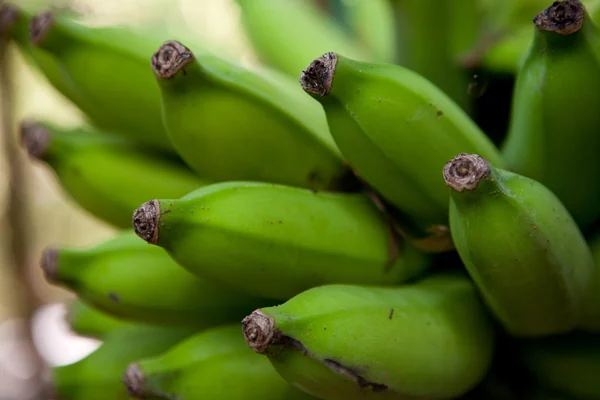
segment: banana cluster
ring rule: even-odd
[[[593,16],[582,1],[494,1],[330,0],[328,13],[302,0],[238,0],[246,33],[264,65],[252,71],[185,38],[167,37],[122,27],[91,27],[55,10],[25,10],[6,3],[0,10],[0,34],[11,39],[29,63],[88,118],[84,126],[69,129],[44,120],[24,120],[20,129],[22,146],[31,159],[51,167],[66,194],[83,210],[121,230],[114,238],[87,248],[48,247],[39,259],[47,281],[76,293],[66,318],[73,332],[102,340],[102,345],[84,360],[52,369],[55,393],[62,400],[148,399],[375,400],[509,399],[600,399],[600,112],[600,42]],[[523,64],[510,70],[515,80],[507,132],[500,142],[487,131],[467,80],[474,64],[493,74],[497,65],[515,65],[511,55],[486,42],[497,32],[529,38]]]

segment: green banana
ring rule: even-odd
[[[92,128],[65,128],[46,122],[42,123],[24,122],[21,127],[21,136],[23,144],[30,156],[46,163],[53,169],[65,191],[84,209],[93,215],[109,223],[122,228],[131,227],[131,212],[142,202],[157,195],[179,197],[210,182],[197,177],[186,168],[169,159],[150,152],[141,152],[139,148],[131,143]]]
[[[502,163],[500,153],[486,136],[464,112],[447,96],[423,77],[402,67],[389,64],[374,64],[355,61],[335,53],[328,53],[313,61],[304,71],[300,79],[302,87],[323,105],[332,134],[342,153],[357,173],[388,201],[412,218],[413,222],[426,230],[433,225],[447,225],[449,193],[439,182],[439,172],[448,159],[461,152],[475,150],[482,153],[498,164]]]
[[[241,20],[247,36],[250,40],[255,50],[264,62],[292,76],[296,77],[315,55],[334,50],[361,60],[372,60],[376,54],[371,55],[365,47],[346,33],[343,28],[308,1],[302,0],[236,0],[241,10]]]
[[[81,336],[86,336],[102,340],[112,332],[119,330],[125,327],[129,327],[135,325],[131,322],[117,318],[91,306],[78,298],[68,304],[67,308],[66,319],[67,323],[73,332]]]
[[[582,3],[577,0],[565,0],[554,4],[539,14],[534,21],[536,28],[535,38],[529,54],[518,76],[513,97],[511,123],[508,135],[503,145],[503,155],[507,166],[510,170],[541,182],[558,196],[580,226],[585,227],[600,217],[600,159],[596,153],[600,145],[600,116],[593,107],[600,102],[600,48],[596,42],[597,31]],[[586,181],[585,190],[580,185]]]
[[[266,358],[257,357],[247,345],[240,331],[240,325],[236,324],[213,328],[191,337],[180,343],[161,355],[135,362],[128,367],[123,379],[131,395],[137,398],[149,399],[208,400],[235,399],[245,400],[251,398],[266,400],[309,400],[315,398],[294,388],[279,376]]]
[[[126,388],[122,383],[121,378],[128,365],[135,360],[157,355],[167,350],[174,345],[194,333],[191,329],[177,329],[164,327],[134,326],[109,333],[100,347],[92,353],[78,362],[68,365],[52,368],[52,380],[56,397],[62,400],[121,400],[130,399]]]
[[[171,150],[172,148],[162,121],[160,105],[160,91],[148,66],[148,60],[161,41],[152,35],[148,36],[124,27],[91,27],[76,22],[71,17],[48,11],[36,15],[31,19],[30,32],[32,46],[43,50],[49,54],[58,62],[61,69],[68,74],[68,78],[79,95],[76,99],[65,94],[86,112],[95,125],[125,136],[134,141],[163,150]],[[51,84],[56,81],[50,78]],[[77,100],[83,98],[83,103]]]
[[[243,320],[243,331],[248,345],[260,354],[266,354],[277,371],[289,382],[322,399],[446,399],[462,395],[482,381],[491,363],[494,339],[493,329],[473,284],[464,275],[434,275],[414,284],[391,288],[351,285],[327,285],[307,290],[279,306],[259,309]]]
[[[583,327],[586,331],[594,333],[600,333],[600,235],[597,234],[588,241],[588,242],[595,264],[594,276],[591,280],[591,288],[587,298],[586,296],[584,311],[584,318],[585,324]]]
[[[397,284],[422,273],[427,266],[427,258],[406,243],[396,242],[383,217],[367,198],[360,194],[349,194],[318,192],[287,186],[254,182],[228,182],[210,185],[195,191],[179,199],[150,200],[133,213],[133,223],[136,233],[146,241],[164,248],[181,265],[199,276],[221,282],[250,294],[284,300],[308,288],[328,283],[356,283],[390,285]]]
[[[348,171],[329,133],[326,120],[321,107],[295,85],[286,85],[284,80],[265,77],[261,74],[246,70],[230,62],[205,53],[193,53],[178,41],[168,41],[162,45],[152,58],[152,66],[161,89],[164,120],[174,146],[185,161],[201,176],[208,175],[220,181],[233,180],[256,180],[319,189],[325,188],[336,189],[347,182]]]
[[[600,382],[598,378],[600,374],[600,335],[570,334],[528,341],[521,343],[522,358],[525,365],[538,383],[561,394],[582,400],[600,400]]]
[[[203,280],[191,274],[175,263],[162,248],[151,246],[129,231],[106,242],[88,249],[50,248],[44,251],[41,261],[41,266],[48,281],[76,292],[83,300],[112,315],[132,321],[170,325],[208,326],[237,320],[256,307],[265,303],[264,299],[251,297],[237,292],[227,287]]]
[[[590,250],[576,224],[558,198],[543,185],[529,178],[498,168],[480,156],[471,154],[460,154],[444,166],[443,174],[446,184],[451,188],[450,213],[450,230],[458,252],[470,275],[477,285],[486,303],[506,330],[513,336],[532,337],[568,332],[587,322],[584,318],[585,300],[595,268]]]

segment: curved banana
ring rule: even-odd
[[[266,358],[258,357],[248,347],[241,333],[239,324],[213,328],[188,338],[161,355],[137,361],[127,368],[123,380],[130,394],[137,398],[192,400],[198,399],[213,400],[246,400],[250,398],[266,400],[309,400],[315,398],[294,388],[279,376]]]
[[[52,380],[56,397],[62,400],[125,400],[130,399],[128,392],[121,378],[128,365],[135,360],[154,356],[164,352],[177,343],[194,333],[191,329],[143,326],[135,326],[115,331],[106,336],[101,346],[92,353],[81,360],[69,365],[52,368]]]
[[[258,353],[267,355],[276,370],[288,381],[319,398],[328,400],[345,399],[442,399],[458,397],[476,386],[485,376],[492,359],[494,335],[490,321],[473,285],[465,276],[438,275],[429,277],[417,283],[393,288],[351,285],[327,285],[307,290],[279,306],[259,309],[243,320],[243,331],[248,345]]]
[[[407,244],[395,241],[383,217],[367,198],[359,194],[337,194],[272,184],[253,182],[225,182],[211,185],[193,192],[179,199],[163,199],[149,201],[136,210],[133,216],[133,223],[136,233],[145,240],[166,249],[179,264],[201,277],[221,282],[250,294],[284,300],[308,288],[328,283],[355,283],[393,285],[407,280],[423,272],[428,263],[426,257]]]
[[[598,378],[600,374],[600,337],[595,335],[571,334],[529,341],[521,343],[522,359],[529,372],[538,383],[568,397],[585,400],[600,400],[600,382]]]
[[[162,45],[152,58],[152,66],[161,89],[164,120],[174,146],[185,161],[201,176],[208,175],[219,181],[234,180],[256,180],[319,189],[336,189],[345,183],[348,177],[348,171],[329,133],[326,120],[320,106],[295,86],[284,85],[285,81],[265,78],[260,75],[208,54],[193,53],[178,41],[168,41]]]
[[[264,62],[292,76],[297,77],[304,67],[313,59],[315,54],[320,54],[330,50],[338,51],[351,57],[363,60],[375,60],[375,54],[371,55],[367,49],[357,40],[346,34],[343,28],[322,12],[311,2],[302,0],[236,0],[241,10],[241,20],[247,35],[257,53]]]
[[[132,232],[126,232],[106,242],[88,249],[50,248],[44,251],[40,264],[48,281],[76,292],[83,300],[112,315],[132,321],[158,324],[203,327],[237,320],[259,305],[264,305],[266,300],[245,295],[225,286],[205,281],[193,275],[175,263],[163,249],[155,246],[150,246]]]
[[[138,147],[117,137],[89,128],[66,129],[46,122],[40,123],[24,122],[21,126],[21,137],[24,146],[31,158],[45,162],[54,170],[64,190],[84,209],[93,215],[120,228],[131,228],[131,213],[141,202],[156,196],[180,197],[189,192],[210,183],[195,176],[191,171],[171,160],[151,152],[141,152]]]
[[[582,234],[568,212],[557,197],[543,185],[531,179],[498,168],[478,155],[460,154],[446,164],[443,170],[444,180],[451,189],[450,212],[450,229],[457,250],[471,277],[477,285],[486,303],[506,330],[513,336],[532,337],[568,332],[574,329],[582,322],[585,297],[589,290],[595,268],[591,253]]]
[[[73,332],[81,336],[86,336],[102,340],[112,332],[119,330],[125,327],[129,327],[135,325],[132,322],[117,318],[89,305],[78,298],[68,304],[66,316],[65,316],[67,323]]]
[[[486,136],[464,112],[443,92],[420,75],[397,65],[362,63],[335,53],[328,53],[314,61],[305,69],[300,78],[302,87],[323,105],[332,134],[343,155],[360,176],[387,200],[403,212],[425,231],[432,225],[447,225],[449,193],[439,182],[439,172],[448,159],[461,152],[472,151],[480,152],[498,164],[502,163],[500,153]]]
[[[556,194],[581,227],[585,227],[600,217],[600,158],[597,153],[600,148],[600,114],[596,112],[595,105],[600,103],[600,47],[597,41],[596,26],[591,20],[582,3],[577,0],[565,0],[554,4],[535,17],[536,34],[531,50],[518,76],[514,94],[510,129],[503,146],[503,154],[508,169],[541,182]],[[585,189],[580,185],[585,181]]]
[[[595,264],[594,276],[591,280],[591,288],[585,301],[583,323],[583,327],[586,331],[594,333],[600,333],[600,234],[597,234],[589,239],[588,242]]]
[[[148,66],[148,60],[155,49],[161,42],[154,37],[140,34],[131,29],[120,27],[90,27],[76,22],[70,17],[48,11],[33,16],[30,25],[30,33],[32,46],[43,50],[52,56],[67,74],[70,81],[81,96],[72,99],[91,119],[96,125],[127,137],[131,140],[163,150],[171,150],[172,147],[163,125],[160,106],[160,91]],[[51,84],[57,80],[50,79]],[[83,98],[83,103],[77,100]]]

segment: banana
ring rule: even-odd
[[[99,339],[103,339],[112,332],[127,327],[135,325],[128,321],[114,317],[114,316],[107,314],[77,298],[67,305],[66,322],[72,331],[81,336],[85,336]]]
[[[569,332],[580,325],[586,298],[595,268],[590,250],[576,224],[558,198],[543,185],[529,178],[498,168],[480,156],[472,154],[460,154],[446,164],[443,170],[444,181],[451,188],[450,213],[450,230],[458,252],[470,275],[477,285],[486,303],[506,330],[513,336],[534,337]]]
[[[257,310],[243,320],[243,332],[249,346],[258,353],[267,355],[274,367],[286,380],[321,399],[446,399],[462,395],[482,381],[491,364],[494,339],[493,329],[473,284],[465,276],[446,274],[431,276],[416,283],[392,288],[352,285],[327,285],[307,290],[281,305]]]
[[[584,304],[584,322],[582,326],[583,330],[594,333],[600,333],[600,235],[596,233],[588,242],[595,264],[594,276],[591,280],[591,288]]]
[[[498,164],[502,164],[501,155],[492,143],[467,115],[445,94],[422,76],[402,67],[389,64],[375,64],[356,61],[335,53],[327,53],[311,63],[303,72],[300,79],[302,87],[323,105],[333,137],[344,156],[357,173],[388,201],[410,217],[414,223],[427,231],[430,226],[447,225],[449,193],[439,182],[439,171],[448,160],[458,153],[472,150],[480,152]]]
[[[131,228],[131,213],[141,202],[158,195],[179,197],[210,182],[195,176],[191,171],[171,160],[151,152],[141,152],[138,146],[119,138],[91,128],[65,128],[45,122],[39,123],[26,121],[21,126],[21,136],[23,144],[31,158],[45,162],[53,169],[65,191],[84,209],[93,215],[120,228]]]
[[[503,153],[508,169],[541,182],[557,195],[581,227],[587,226],[600,216],[600,160],[597,156],[597,150],[600,146],[600,117],[593,106],[600,103],[600,68],[596,40],[596,28],[579,0],[556,2],[535,18],[536,34],[531,50],[518,76],[514,94],[510,129],[503,146]],[[586,182],[584,191],[581,187],[581,182]]]
[[[266,400],[309,400],[315,398],[294,388],[279,376],[266,358],[257,357],[252,350],[248,348],[240,331],[240,325],[236,324],[212,328],[187,339],[160,355],[135,362],[128,367],[123,379],[131,396],[138,398],[192,400],[196,399],[215,400],[227,399],[234,400],[245,400],[251,398]]]
[[[397,284],[422,273],[428,264],[427,257],[405,243],[395,241],[383,217],[367,198],[360,194],[317,192],[295,187],[255,182],[225,182],[207,186],[178,199],[161,199],[147,202],[134,212],[133,223],[136,233],[148,242],[166,249],[179,264],[201,277],[221,282],[250,294],[284,300],[314,286],[330,283],[356,283],[390,285]]]
[[[160,91],[148,66],[148,60],[155,49],[161,42],[152,35],[148,36],[124,27],[91,27],[75,22],[71,17],[47,11],[35,15],[30,22],[30,34],[32,46],[43,50],[52,56],[57,61],[80,96],[72,100],[88,115],[95,125],[122,135],[137,142],[163,150],[171,150],[172,148],[162,121],[160,103]],[[77,98],[83,98],[83,104]],[[56,81],[50,78],[51,84]]]
[[[358,41],[345,33],[344,28],[323,13],[311,2],[303,0],[236,0],[241,10],[241,20],[247,36],[250,40],[255,50],[264,62],[292,76],[296,77],[315,55],[331,50],[337,51],[355,58],[363,60],[371,60],[375,57]]]
[[[225,286],[205,281],[196,277],[176,264],[162,248],[150,246],[129,230],[106,242],[88,249],[49,248],[44,251],[40,264],[48,281],[76,292],[83,300],[112,315],[132,321],[167,325],[200,326],[213,325],[232,321],[242,317],[257,306],[265,304],[264,299],[256,298],[239,293]]]
[[[330,135],[322,108],[295,85],[285,85],[282,79],[269,79],[206,53],[193,53],[178,41],[168,41],[163,44],[152,58],[152,66],[161,90],[165,124],[175,147],[184,160],[201,176],[208,175],[219,181],[236,180],[256,180],[319,189],[337,189],[345,184],[350,175]]]
[[[600,399],[600,382],[598,378],[600,374],[600,337],[596,335],[572,334],[521,342],[522,359],[529,372],[538,383],[568,397],[585,400],[595,400]]]
[[[121,378],[128,365],[135,360],[157,355],[167,350],[174,345],[194,333],[191,329],[142,326],[135,326],[115,331],[107,335],[101,346],[91,354],[73,364],[52,368],[52,380],[56,397],[62,400],[121,400],[130,399],[126,388],[122,383]]]

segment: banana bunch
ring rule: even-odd
[[[112,238],[85,248],[50,243],[40,256],[40,267],[48,282],[74,293],[65,318],[74,333],[103,342],[97,350],[78,362],[52,368],[55,395],[62,400],[128,399],[399,400],[540,399],[600,400],[600,113],[600,43],[596,17],[600,2],[592,0],[526,1],[465,0],[448,2],[405,0],[236,0],[241,23],[261,65],[251,68],[211,52],[191,38],[169,36],[134,27],[93,27],[57,10],[32,10],[6,4],[0,8],[0,35],[12,41],[28,63],[87,117],[81,126],[65,127],[48,120],[26,119],[20,125],[21,144],[31,160],[50,169],[71,202],[117,230]],[[515,79],[508,98],[496,95],[499,81],[506,85],[506,71]],[[490,94],[468,83],[474,74],[484,76]]]

